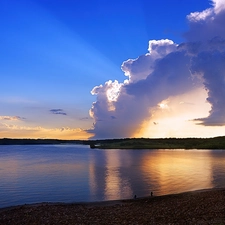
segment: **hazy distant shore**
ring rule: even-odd
[[[225,224],[225,188],[214,189],[195,191],[169,195],[140,198],[128,200],[123,200],[88,203],[73,203],[69,204],[57,203],[43,203],[18,206],[0,209],[0,224],[25,224],[23,225],[30,224],[167,224],[171,223],[176,224]]]

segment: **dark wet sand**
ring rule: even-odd
[[[21,225],[42,224],[97,224],[95,225],[104,224],[183,224],[216,224],[220,225],[225,224],[225,188],[221,189],[214,189],[189,192],[178,194],[140,198],[129,200],[123,200],[102,202],[90,203],[76,203],[72,204],[54,203],[43,203],[5,208],[0,209],[0,225],[15,224]]]

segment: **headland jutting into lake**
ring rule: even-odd
[[[220,137],[206,138],[131,138],[115,139],[93,140],[71,140],[49,139],[14,139],[6,138],[0,139],[0,145],[38,145],[55,144],[53,145],[60,144],[77,144],[90,145],[91,148],[110,149],[225,149],[225,135]]]

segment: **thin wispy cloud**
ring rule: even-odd
[[[50,109],[52,110],[48,110],[53,114],[60,115],[65,115],[66,116],[67,115],[66,111],[65,113],[63,109]]]
[[[89,117],[83,117],[79,119],[79,120],[83,121],[88,120],[91,118]]]
[[[14,121],[18,121],[25,120],[25,118],[24,117],[16,116],[0,116],[0,120]]]
[[[69,136],[69,139],[85,139],[87,135],[87,133],[84,129],[78,128],[67,127],[51,128],[47,128],[40,126],[22,126],[11,124],[4,123],[0,123],[0,134],[6,137],[12,138],[15,136],[21,138],[34,138],[38,137],[51,138],[68,139]]]

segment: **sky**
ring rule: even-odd
[[[225,6],[224,0],[162,0],[158,1],[146,0],[116,0],[112,1],[101,0],[0,0],[0,78],[1,82],[0,95],[0,138],[47,138],[70,139],[94,139],[136,137],[159,138],[172,137],[206,137],[223,136],[225,129]]]

